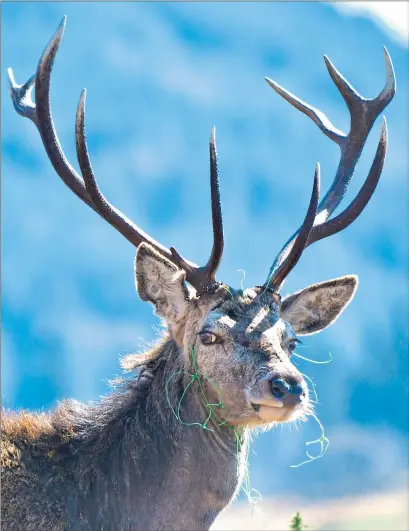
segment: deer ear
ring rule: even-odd
[[[339,316],[352,299],[356,291],[358,283],[358,277],[353,275],[338,278],[312,285],[283,299],[281,310],[281,317],[290,323],[295,333],[301,335],[307,335],[317,333],[331,325]]]
[[[185,271],[181,270],[174,264],[148,244],[142,243],[138,248],[135,260],[135,278],[137,291],[142,300],[151,302],[155,305],[156,313],[160,316],[166,318],[169,324],[176,325],[184,316],[189,302],[189,292],[185,282]]]

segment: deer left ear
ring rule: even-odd
[[[158,252],[151,246],[143,242],[138,248],[137,254],[135,260],[135,275],[137,291],[142,300],[149,301],[155,305],[156,312],[159,316],[164,317],[170,325],[176,325],[184,318],[189,302],[189,292],[185,282],[185,271],[178,268],[169,260]]]
[[[352,299],[356,291],[358,283],[358,277],[353,275],[338,278],[312,285],[283,299],[281,310],[281,317],[290,323],[295,333],[299,335],[307,335],[317,333],[331,325],[339,316]]]

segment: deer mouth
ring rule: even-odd
[[[253,397],[251,392],[247,391],[246,394],[249,405],[257,415],[258,421],[261,424],[265,424],[284,421],[288,414],[287,410],[282,401],[274,397],[268,398],[259,398],[253,395]]]
[[[291,421],[295,419],[302,413],[303,407],[298,406],[292,407],[287,407],[281,404],[281,405],[273,403],[260,403],[250,402],[250,405],[255,413],[256,413],[262,424],[266,424]]]
[[[268,424],[278,422],[284,422],[293,420],[301,414],[304,409],[303,404],[292,406],[284,405],[283,401],[272,396],[259,398],[253,395],[250,391],[246,391],[247,399],[249,405],[256,414],[260,424]]]
[[[278,400],[274,402],[273,401],[265,402],[256,402],[250,401],[251,406],[255,412],[259,412],[262,407],[273,408],[278,408],[280,409],[284,407],[283,403]]]

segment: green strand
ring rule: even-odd
[[[244,442],[245,428],[230,426],[227,421],[220,418],[215,411],[215,408],[223,409],[225,407],[221,400],[221,390],[212,380],[198,369],[197,364],[195,349],[191,346],[192,367],[194,372],[180,371],[173,372],[166,383],[165,391],[168,404],[176,419],[184,426],[198,426],[203,429],[208,431],[215,432],[208,424],[213,419],[216,423],[216,428],[225,425],[232,430],[236,443],[236,454],[237,478],[241,473],[241,465],[244,465],[244,472],[242,488],[248,499],[253,506],[261,499],[260,493],[250,487],[248,464],[249,452],[249,446],[247,443],[243,464],[240,459]],[[205,405],[208,412],[207,416],[204,422],[186,422],[181,417],[182,404],[188,390],[194,382],[197,382],[201,394],[204,399]],[[175,409],[170,400],[169,393],[169,385],[177,375],[185,375],[191,377],[182,393]],[[216,391],[218,400],[218,403],[209,402],[203,385],[203,381],[209,382]],[[255,492],[255,496],[251,493]]]

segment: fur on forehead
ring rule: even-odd
[[[280,299],[273,294],[267,291],[263,292],[262,288],[257,287],[255,288],[250,288],[243,291],[237,291],[229,287],[228,290],[230,297],[221,299],[217,302],[213,299],[213,305],[208,304],[206,311],[219,310],[224,313],[233,313],[238,315],[243,314],[247,314],[251,310],[257,311],[261,308],[268,307],[271,313],[279,313],[281,304]]]

